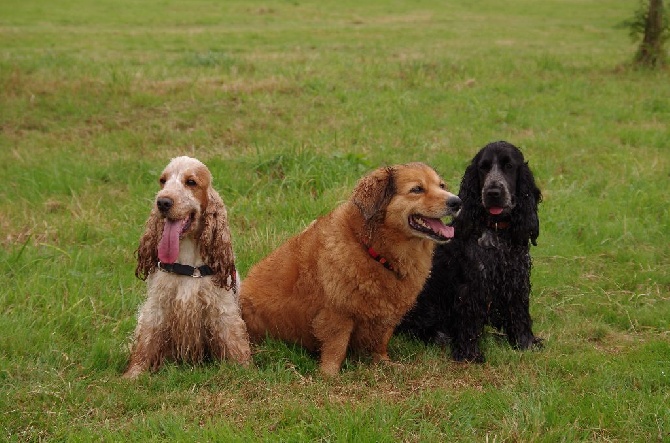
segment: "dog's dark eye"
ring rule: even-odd
[[[410,189],[410,193],[419,194],[424,192],[424,188],[422,186],[418,185]]]
[[[512,170],[513,168],[513,164],[511,163],[507,163],[504,165],[504,169],[508,170]]]
[[[484,171],[486,171],[490,170],[491,167],[491,163],[487,161],[483,161],[485,162],[480,163],[479,168]]]
[[[161,186],[165,185],[166,181],[166,179],[162,177],[159,180],[159,182]]]
[[[196,186],[197,185],[196,181],[192,179],[189,179],[185,182],[187,186],[192,187]]]
[[[440,183],[439,186],[441,189],[446,190],[446,184],[444,183]]]

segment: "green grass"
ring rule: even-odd
[[[5,1],[0,4],[0,393],[0,440],[17,441],[254,441],[670,441],[670,175],[670,83],[667,71],[640,71],[629,67],[636,48],[617,24],[632,16],[636,3],[589,0],[435,1],[226,1]],[[157,176],[173,155],[193,155],[208,164],[228,208],[241,274],[281,242],[345,199],[361,174],[380,165],[419,160],[432,164],[455,190],[470,158],[484,143],[501,138],[521,146],[546,197],[541,209],[542,231],[534,255],[532,312],[537,333],[547,341],[541,352],[519,353],[493,335],[485,340],[486,365],[462,365],[451,362],[443,350],[398,337],[392,340],[390,354],[400,364],[381,368],[364,358],[348,358],[338,380],[322,380],[313,357],[299,348],[272,341],[256,348],[254,368],[245,370],[232,365],[171,366],[131,383],[120,379],[145,285],[134,278],[134,251],[157,186]]]

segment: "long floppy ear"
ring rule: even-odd
[[[227,211],[221,198],[215,190],[211,188],[208,191],[208,203],[204,215],[204,224],[203,231],[200,237],[200,250],[201,254],[209,266],[214,272],[213,283],[220,287],[230,290],[236,286],[236,274],[235,261],[230,231],[227,218]]]
[[[144,280],[157,268],[158,258],[158,244],[162,235],[164,224],[164,219],[159,216],[157,208],[154,206],[146,223],[144,232],[140,239],[140,243],[135,253],[137,260],[137,266],[135,272],[137,278]]]
[[[526,161],[519,170],[517,186],[516,206],[512,214],[512,236],[518,243],[522,244],[527,243],[529,239],[533,245],[537,245],[536,241],[539,236],[540,230],[540,225],[537,211],[538,205],[542,200],[541,190],[536,186],[534,177]]]
[[[454,221],[456,228],[456,235],[461,238],[465,238],[469,236],[475,228],[481,224],[484,214],[481,197],[481,184],[479,178],[478,164],[481,154],[481,150],[472,160],[466,169],[461,181],[459,192],[459,196],[462,201],[462,207],[460,212]]]
[[[383,167],[372,172],[360,179],[352,194],[351,200],[360,210],[367,228],[372,228],[374,224],[381,223],[385,216],[386,208],[396,192],[393,167]]]

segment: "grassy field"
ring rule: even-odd
[[[0,440],[17,441],[483,441],[580,441],[631,442],[670,441],[670,73],[632,70],[628,64],[637,48],[617,24],[633,15],[635,1],[563,0],[335,1],[79,0],[3,0],[0,9]],[[272,341],[256,348],[254,368],[244,370],[233,365],[171,366],[133,382],[121,380],[137,309],[145,296],[144,284],[134,277],[134,252],[157,187],[157,176],[171,157],[187,153],[207,163],[229,211],[241,275],[279,243],[344,200],[360,175],[380,165],[420,160],[433,165],[455,191],[466,165],[482,145],[503,138],[522,148],[544,193],[539,244],[534,249],[532,310],[536,333],[547,341],[543,351],[520,353],[492,335],[485,341],[486,365],[453,364],[445,350],[394,337],[389,353],[400,365],[378,367],[363,359],[348,359],[338,380],[320,378],[314,359],[300,349]]]

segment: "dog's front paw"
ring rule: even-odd
[[[520,338],[513,343],[514,347],[520,350],[538,350],[543,348],[544,344],[544,340],[531,334],[529,334]]]
[[[122,378],[131,380],[135,379],[141,374],[145,371],[144,370],[143,366],[135,364],[128,367],[122,376]]]
[[[333,378],[339,375],[340,365],[335,363],[329,362],[322,362],[319,367],[319,369],[322,375],[327,378]]]
[[[484,356],[479,349],[472,349],[468,350],[460,349],[453,349],[452,352],[452,357],[455,361],[471,363],[484,363],[485,361]]]

